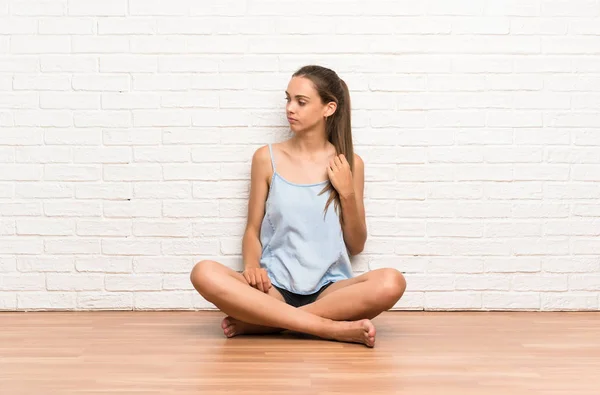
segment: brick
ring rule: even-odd
[[[454,222],[430,222],[426,224],[426,234],[430,237],[456,237],[475,238],[482,237],[484,228],[482,224],[477,224]]]
[[[98,19],[98,35],[130,35],[153,34],[157,31],[156,24],[157,26],[157,21],[153,19],[137,18],[128,16],[124,18],[114,18]]]
[[[447,199],[474,200],[481,199],[483,196],[484,187],[481,183],[469,182],[462,182],[458,183],[450,182],[437,182],[433,185],[430,185],[423,194],[428,199]],[[422,186],[421,189],[426,190]]]
[[[580,274],[570,275],[568,279],[569,290],[582,291],[600,291],[600,274],[591,274],[587,273],[582,275]]]
[[[93,20],[82,18],[45,18],[39,20],[39,34],[54,35],[89,35],[94,34],[95,25]],[[78,4],[82,2],[78,1],[77,2],[73,2],[70,4]]]
[[[189,148],[185,147],[174,146],[172,147],[162,147],[158,148],[152,147],[135,147],[133,151],[134,161],[139,162],[166,163],[189,162],[191,157]]]
[[[73,272],[75,268],[74,262],[74,258],[69,256],[22,256],[17,258],[18,271],[23,272]]]
[[[40,103],[40,107],[44,109],[69,109],[92,110],[100,108],[100,96],[95,93],[79,93],[67,92],[63,93],[49,92],[41,92],[39,101]],[[79,133],[85,133],[84,131]]]
[[[193,263],[191,259],[186,257],[172,257],[174,256],[164,257],[137,257],[133,258],[133,268],[136,273],[185,273],[189,275],[193,266]],[[168,261],[169,265],[165,265],[165,261]]]
[[[15,189],[13,184],[5,183],[0,183],[0,198],[6,198],[8,199],[13,198],[14,194],[14,189]]]
[[[40,59],[41,71],[47,73],[93,73],[98,71],[98,60],[93,55],[82,55],[66,54],[64,55],[43,55],[39,57]]]
[[[155,127],[160,126],[164,127],[177,126],[181,127],[184,126],[189,126],[191,123],[191,115],[189,111],[183,110],[168,110],[163,109],[159,110],[133,110],[133,123],[135,127]]]
[[[55,217],[96,217],[101,215],[101,207],[100,203],[94,202],[79,202],[70,200],[72,201],[48,201],[44,202],[44,212],[46,216]]]
[[[16,163],[67,163],[71,161],[71,148],[61,147],[43,146],[45,147],[25,147],[16,149]]]
[[[111,273],[132,273],[132,258],[128,257],[100,256],[79,256],[75,258],[75,266],[78,272],[88,272]]]
[[[102,74],[78,74],[73,76],[72,81],[72,88],[76,91],[98,91],[102,92],[111,91],[128,91],[130,87],[130,80],[128,76],[122,75],[105,75],[105,73],[110,71],[100,69]]]
[[[21,56],[14,56],[16,55],[6,56],[2,55],[0,58],[0,72],[16,72],[18,71],[22,73],[37,73],[40,69],[39,62],[37,57],[32,57],[27,55]],[[12,76],[6,76],[3,78],[7,78],[9,88],[12,85]],[[6,40],[4,45],[8,46],[8,42]]]
[[[15,35],[11,37],[10,46],[10,52],[14,54],[51,54],[70,53],[71,47],[69,37],[65,36],[21,36]]]
[[[428,273],[484,273],[484,261],[482,258],[446,257],[432,257],[426,265],[426,269]]]
[[[128,92],[126,93],[104,93],[102,96],[102,109],[114,110],[131,109],[143,109],[160,108],[160,100],[159,96],[146,93],[136,93]]]
[[[13,220],[0,220],[0,235],[6,236],[6,235],[10,236],[14,236],[16,227],[15,226],[15,221]]]
[[[503,273],[524,272],[539,272],[541,269],[540,257],[486,257],[484,265],[485,272],[499,272]]]
[[[45,247],[44,251],[48,254],[100,254],[100,241],[93,239],[70,239],[56,239],[46,239],[44,243]]]
[[[556,275],[533,274],[517,274],[512,277],[512,289],[516,291],[566,291],[568,288],[568,280],[566,276],[555,274]]]
[[[133,16],[180,16],[189,15],[190,6],[190,2],[186,0],[172,0],[167,4],[159,0],[129,0],[129,14]]]
[[[541,238],[521,239],[512,241],[512,250],[515,255],[563,255],[569,252],[569,242],[566,238],[551,238],[539,239]]]
[[[17,221],[17,235],[36,235],[59,236],[69,236],[74,234],[75,225],[72,220],[50,219],[42,219],[34,220],[25,219]]]
[[[63,0],[56,1],[48,0],[12,0],[10,6],[11,15],[24,16],[62,16],[66,15],[66,10],[67,2]]]
[[[542,259],[542,269],[548,273],[581,273],[596,272],[600,271],[600,262],[595,257],[573,256],[559,256],[551,257],[549,256]]]
[[[184,36],[169,35],[171,36],[143,36],[130,38],[130,49],[131,53],[138,54],[178,54],[186,52],[187,48],[187,38]],[[160,68],[160,59],[159,62],[159,71],[163,71]]]
[[[132,198],[132,187],[127,183],[116,183],[104,182],[101,184],[94,184],[78,183],[75,187],[75,197],[78,199],[93,199],[116,200],[127,200]]]
[[[258,147],[254,145],[246,146],[231,146],[207,147],[192,148],[191,153],[192,153],[191,157],[193,162],[200,162],[204,163],[209,162],[217,162],[221,163],[226,162],[238,162],[242,161],[247,163],[249,167],[252,156]]]
[[[192,195],[192,187],[190,182],[172,182],[162,181],[160,182],[136,182],[133,188],[133,195],[138,199],[191,199]]]
[[[130,292],[124,292],[120,293],[116,292],[87,292],[77,292],[77,308],[85,310],[133,310],[133,301],[134,295]]]
[[[158,165],[104,165],[103,179],[107,181],[156,181],[162,179],[162,168]]]
[[[49,164],[45,165],[44,174],[44,180],[49,181],[95,181],[100,180],[100,167],[96,166],[74,165],[71,164],[67,165],[61,165]]]
[[[104,286],[104,275],[81,273],[74,274],[60,273],[47,273],[47,287],[48,291],[96,291],[103,290]]]
[[[178,240],[172,240],[166,239],[161,242],[163,253],[169,255],[193,255],[204,254],[215,255],[219,254],[219,241],[215,239],[200,239]]]
[[[225,27],[218,22],[226,23],[227,19],[216,18],[214,19],[205,17],[205,15],[201,15],[204,17],[198,18],[187,17],[183,18],[173,17],[157,18],[156,22],[158,34],[165,35],[180,35],[203,34],[211,34],[220,24],[222,29]]]
[[[101,148],[75,148],[73,152],[73,162],[87,164],[91,163],[114,164],[126,164],[131,162],[131,149],[127,147],[103,147]]]
[[[15,196],[18,198],[69,198],[73,197],[74,188],[72,184],[60,183],[52,182],[48,183],[42,182],[20,182],[16,187]]]
[[[104,55],[100,56],[100,73],[150,73],[158,71],[158,62],[156,56],[139,54],[133,55],[128,54],[116,55]],[[126,81],[130,81],[128,77]]]
[[[161,202],[153,201],[128,201],[109,201],[103,203],[103,213],[105,217],[124,218],[153,218],[160,217],[162,208],[161,206]]]
[[[69,127],[73,126],[73,117],[71,113],[65,110],[15,110],[14,115],[14,122],[15,126],[26,126],[49,127]]]
[[[74,114],[74,125],[79,128],[92,127],[104,127],[111,128],[128,127],[132,126],[132,119],[131,114],[127,111],[120,111],[116,110],[112,111],[105,110],[103,111],[83,111]]]
[[[456,276],[456,290],[465,291],[509,291],[511,287],[511,283],[509,278],[501,274],[490,275],[490,274],[482,275],[478,274],[476,275],[460,275]]]
[[[127,16],[128,6],[127,0],[106,0],[99,2],[92,0],[79,0],[75,1],[69,1],[68,6],[68,14],[75,16]]]
[[[126,36],[71,36],[71,52],[75,54],[84,53],[82,54],[92,53],[113,54],[128,53],[130,50],[130,38]]]
[[[132,229],[131,221],[127,220],[82,220],[77,222],[77,235],[82,236],[96,236],[100,237],[107,236],[130,236],[132,233],[131,229]]]
[[[120,130],[104,131],[103,136],[103,143],[106,145],[123,145],[127,146],[134,145],[158,145],[161,141],[161,130],[151,129],[136,128],[129,130]]]
[[[0,278],[0,291],[39,291],[45,289],[46,285],[46,278],[45,274],[31,273],[21,273],[17,274],[3,274]]]
[[[174,237],[189,237],[191,233],[191,225],[187,221],[184,223],[162,222],[135,221],[133,224],[133,233],[135,236],[152,237],[163,237],[167,238]]]
[[[105,239],[102,242],[102,253],[105,255],[115,255],[119,256],[136,255],[159,255],[161,251],[161,244],[155,241],[131,239],[129,240]]]
[[[22,292],[17,294],[17,310],[28,310],[32,311],[39,310],[73,310],[76,306],[76,294],[72,292],[49,292]]]
[[[204,219],[202,220],[193,222],[193,237],[230,237],[234,236],[242,238],[245,232],[246,220],[236,219]]]
[[[100,129],[87,129],[55,130],[48,130],[44,132],[44,140],[47,145],[100,145],[102,141],[102,133]]]
[[[2,172],[0,172],[0,181],[36,181],[41,180],[43,171],[42,165],[36,164],[2,164]]]
[[[583,17],[598,16],[600,11],[597,2],[590,0],[577,0],[573,1],[557,0],[544,0],[541,5],[541,16],[548,17],[563,17],[567,16],[574,17]]]
[[[474,292],[464,291],[460,292],[456,291],[451,293],[447,292],[425,292],[425,310],[471,310],[475,309],[478,310],[482,308],[483,300],[481,292]]]
[[[218,216],[218,202],[214,200],[178,201],[177,201],[164,201],[163,206],[163,213],[164,217],[181,218],[190,218],[212,216]]]
[[[0,273],[4,273],[15,272],[17,271],[17,259],[13,257],[0,257]]]
[[[10,163],[15,161],[15,151],[13,148],[5,147],[0,147],[0,163]]]
[[[18,201],[0,202],[0,215],[5,216],[34,216],[41,215],[41,203],[39,202]]]
[[[496,238],[509,237],[542,237],[542,224],[535,222],[519,222],[511,219],[510,222],[500,223],[501,222],[486,223],[485,226],[484,237]]]
[[[154,274],[134,274],[107,274],[105,281],[107,291],[115,292],[146,291],[160,291],[162,288],[162,276]]]
[[[162,288],[164,290],[194,290],[194,287],[190,280],[190,276],[186,273],[187,274],[171,274],[163,275],[163,279]]]
[[[567,293],[563,292],[545,292],[541,294],[541,309],[547,311],[580,311],[585,310],[598,311],[598,302],[597,293],[589,292],[571,292]]]
[[[0,250],[4,254],[19,254],[32,255],[41,254],[43,250],[43,243],[42,239],[35,237],[21,237],[17,238],[3,237],[0,240]]]
[[[165,108],[187,108],[185,107],[194,108],[218,108],[216,107],[225,108],[229,107],[216,93],[202,92],[195,92],[191,93],[185,92],[165,92],[161,97],[161,101],[160,105]],[[247,105],[245,108],[256,108]],[[245,100],[247,101],[250,99],[246,97]]]
[[[175,308],[179,309],[181,308],[188,309],[192,309],[192,297],[198,292],[194,291],[173,291],[147,292],[139,291],[134,293],[134,310],[171,310]]]
[[[221,172],[220,166],[217,164],[176,164],[170,165],[164,165],[163,169],[164,173],[164,179],[167,181],[187,180],[214,181],[219,180]],[[194,190],[196,190],[196,186],[194,186]],[[194,196],[198,196],[195,193]]]
[[[483,300],[483,308],[490,310],[539,310],[541,306],[541,298],[539,293],[529,292],[485,292],[482,294]]]
[[[22,109],[29,109],[38,107],[39,99],[37,93],[23,92],[18,92],[14,93],[0,93],[0,108],[7,109],[7,108]]]

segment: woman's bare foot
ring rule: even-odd
[[[246,334],[266,334],[277,333],[282,331],[282,329],[275,328],[251,324],[238,320],[230,316],[226,316],[222,321],[221,326],[224,331],[225,336],[229,338],[239,335]]]
[[[368,347],[374,347],[376,331],[375,327],[371,321],[367,319],[363,319],[363,320],[347,322],[336,322],[336,327],[330,332],[330,337],[335,340],[346,342],[360,343],[364,344]]]

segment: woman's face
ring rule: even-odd
[[[325,124],[325,117],[331,115],[335,110],[335,103],[333,103],[333,111],[331,104],[327,105],[323,103],[318,93],[309,79],[302,77],[293,77],[289,83],[286,92],[286,114],[291,130],[295,133],[311,130]]]

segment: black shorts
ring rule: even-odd
[[[282,295],[284,298],[286,303],[295,307],[299,307],[308,304],[313,303],[322,292],[331,285],[334,283],[332,282],[326,284],[320,289],[316,292],[311,294],[305,295],[297,294],[273,285]]]

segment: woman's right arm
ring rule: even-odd
[[[262,250],[262,246],[260,240],[260,229],[265,212],[266,200],[269,188],[268,181],[272,174],[269,151],[267,146],[263,146],[255,151],[252,158],[251,169],[251,180],[248,207],[248,217],[242,243],[242,253],[244,269],[244,276],[250,285],[266,293],[271,286],[266,270],[260,268],[260,261]]]

